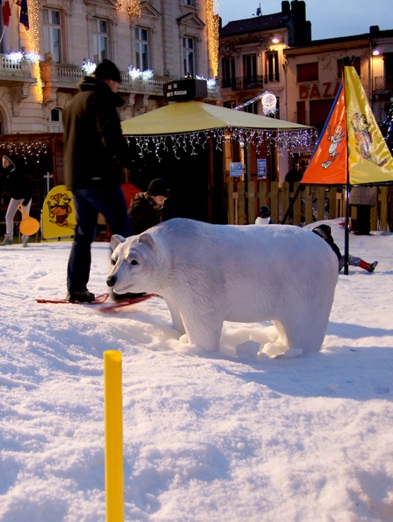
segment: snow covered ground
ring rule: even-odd
[[[393,233],[374,232],[371,236],[350,236],[350,252],[369,261],[380,260],[374,274],[349,266],[349,275],[340,274],[323,352],[290,360],[269,358],[262,350],[264,344],[274,342],[277,330],[269,323],[255,324],[225,323],[220,353],[207,353],[180,342],[164,302],[157,298],[107,314],[92,306],[36,304],[36,297],[65,297],[65,272],[71,243],[31,243],[27,250],[18,245],[0,248],[1,313],[0,378],[0,520],[4,522],[97,522],[105,520],[103,353],[107,350],[121,350],[123,362],[124,508],[125,521],[198,522],[322,521],[326,522],[393,521],[393,301]],[[109,244],[94,243],[90,290],[98,294],[106,291],[105,283],[109,259]],[[336,241],[343,250],[344,230],[338,220],[330,221]]]

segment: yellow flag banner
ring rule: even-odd
[[[344,84],[348,139],[348,161],[349,181],[351,185],[393,182],[393,159],[376,121],[359,78],[353,66],[344,66]]]
[[[310,162],[302,178],[302,183],[307,184],[347,184],[347,139],[346,118],[344,89],[341,87],[337,95],[333,109]]]

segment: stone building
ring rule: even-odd
[[[274,116],[280,119],[292,121],[288,116],[287,103],[287,80],[286,73],[287,63],[284,53],[286,49],[296,46],[307,45],[311,40],[311,24],[306,18],[306,6],[304,1],[281,1],[281,12],[265,15],[259,12],[257,16],[243,20],[232,21],[220,29],[219,58],[220,69],[219,82],[223,105],[227,107],[235,107],[257,114],[264,114],[260,96],[267,91],[276,97],[276,111]],[[276,151],[263,151],[261,155],[266,158],[268,166],[268,176],[272,181],[277,179],[278,175],[285,175],[288,169],[288,156],[278,156]],[[254,152],[248,151],[247,165],[248,179],[255,178],[256,164]]]
[[[187,74],[198,75],[207,79],[213,77],[214,59],[208,47],[208,16],[205,1],[196,3],[192,0],[136,0],[120,1],[98,0],[54,0],[47,6],[39,4],[37,0],[28,0],[29,12],[29,30],[20,21],[20,8],[14,3],[7,27],[2,19],[3,36],[0,49],[0,134],[6,134],[59,131],[61,126],[56,110],[61,111],[75,92],[75,85],[89,69],[91,63],[96,64],[104,58],[112,59],[122,72],[121,92],[127,101],[122,119],[153,109],[163,103],[163,86],[168,80],[182,78]]]
[[[284,54],[287,64],[287,97],[288,120],[315,126],[321,132],[328,115],[341,81],[344,58],[350,58],[359,76],[373,112],[378,123],[382,123],[386,116],[388,107],[393,98],[393,30],[380,31],[377,26],[371,26],[368,33],[339,38],[321,40],[311,42],[304,46],[284,49]]]
[[[358,35],[314,41],[311,36],[311,23],[306,20],[306,6],[304,1],[281,1],[281,12],[268,15],[260,14],[250,19],[232,21],[220,30],[220,41],[219,50],[220,70],[219,81],[224,106],[239,107],[254,113],[263,114],[263,107],[259,96],[265,92],[272,92],[277,98],[277,118],[313,126],[321,131],[331,108],[340,82],[344,57],[352,58],[377,120],[381,124],[393,99],[393,30],[382,31],[376,26],[371,26],[368,33]],[[278,157],[270,155],[271,180],[282,181],[293,160],[292,156]],[[295,155],[306,163],[312,151],[299,148]],[[248,161],[249,179],[254,179],[256,172],[256,161]]]
[[[0,153],[16,153],[24,156],[36,183],[33,205],[40,208],[45,187],[49,179],[52,185],[62,183],[62,111],[75,93],[78,81],[105,57],[114,61],[121,71],[122,79],[120,93],[126,101],[120,119],[126,119],[164,105],[163,84],[187,75],[209,79],[217,75],[217,49],[208,43],[218,41],[218,20],[216,34],[212,4],[209,0],[55,0],[48,2],[24,0],[20,8],[15,1],[3,1],[0,24]],[[209,89],[208,95],[213,100],[218,98],[215,86]]]

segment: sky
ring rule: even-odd
[[[316,40],[368,33],[370,25],[378,25],[381,30],[393,29],[393,9],[391,0],[375,0],[371,3],[367,0],[331,0],[327,1],[315,0],[306,0],[306,19],[312,23],[312,39]],[[219,0],[218,11],[222,19],[223,27],[230,21],[254,17],[259,6],[263,15],[281,12],[281,0],[241,0]]]
[[[393,338],[392,315],[393,275],[393,233],[375,231],[369,236],[350,236],[350,253],[379,263],[374,273],[350,266],[348,275],[340,274],[322,352],[290,359],[273,357],[279,352],[275,327],[269,322],[251,324],[225,323],[219,352],[209,353],[186,342],[173,327],[165,302],[160,297],[106,313],[99,306],[68,304],[37,304],[35,298],[64,298],[66,266],[71,242],[31,243],[27,249],[18,244],[0,248],[1,313],[0,332],[0,522],[105,522],[104,419],[103,353],[116,349],[122,354],[123,426],[124,521],[150,522],[275,522],[283,520],[290,522],[387,522],[393,520]],[[109,259],[109,243],[94,243],[90,291],[104,293]],[[329,222],[338,246],[343,249],[344,231],[338,219]]]

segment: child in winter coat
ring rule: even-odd
[[[331,226],[324,224],[322,224],[311,230],[318,235],[328,243],[336,254],[338,258],[339,262],[339,273],[343,267],[345,263],[345,259],[342,255],[338,247],[334,241],[331,232]],[[369,272],[373,272],[379,261],[375,261],[371,264],[358,257],[348,255],[348,264],[352,266],[357,266],[366,270]]]
[[[269,207],[265,205],[260,208],[260,210],[259,214],[257,217],[255,221],[256,226],[257,225],[262,225],[273,224],[273,221],[271,217],[271,211]]]
[[[171,193],[168,183],[164,179],[156,178],[151,181],[148,186],[146,192],[137,193],[131,202],[128,212],[131,222],[131,234],[134,235],[140,234],[149,228],[163,221],[164,219],[163,213],[166,200],[170,197]]]

